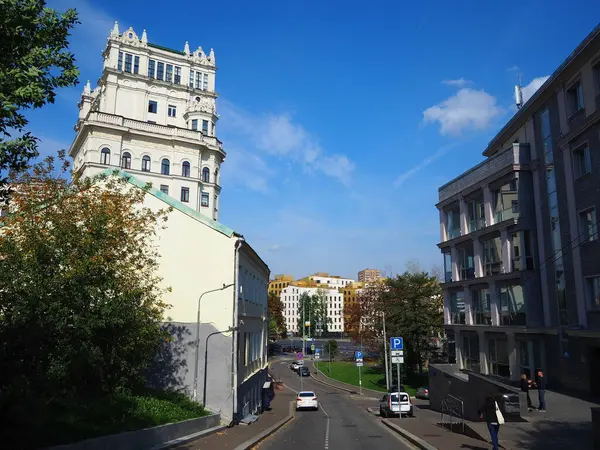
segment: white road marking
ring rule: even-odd
[[[328,416],[327,420],[325,438],[325,444],[324,446],[325,450],[328,450],[329,446],[329,440],[330,424],[330,420]]]

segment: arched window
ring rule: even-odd
[[[209,168],[205,167],[204,167],[202,171],[202,181],[207,183],[210,182],[210,172]]]
[[[151,168],[151,158],[147,155],[146,155],[142,157],[142,168],[141,166],[142,171],[146,172],[150,172]]]
[[[110,149],[105,147],[106,148],[102,148],[101,153],[101,163],[107,165],[111,164],[110,163]]]
[[[131,154],[128,152],[123,152],[121,158],[121,167],[124,169],[131,169]]]
[[[169,175],[170,173],[170,163],[169,159],[166,159],[166,158],[162,160],[161,167],[161,173],[165,175]]]
[[[182,176],[186,177],[190,177],[190,163],[186,161],[182,163]]]

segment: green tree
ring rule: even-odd
[[[324,333],[327,333],[331,319],[327,315],[327,297],[324,290],[320,289],[312,297],[305,292],[300,295],[298,305],[298,328],[301,334],[304,326],[304,332],[307,337],[310,337]],[[305,322],[310,322],[310,326],[305,326]],[[303,309],[306,312],[303,314]]]
[[[443,299],[441,286],[438,277],[425,272],[407,272],[387,280],[387,288],[383,292],[377,308],[385,312],[388,336],[403,336],[405,344],[405,359],[408,370],[421,373],[425,359],[429,357],[433,348],[434,339],[443,332]]]
[[[269,331],[269,337],[274,340],[281,338],[285,338],[287,334],[287,329],[283,313],[283,306],[278,296],[273,293],[269,293],[268,298]]]
[[[14,180],[17,186],[11,196],[12,214],[3,217],[0,238],[0,408],[14,423],[42,424],[52,415],[49,411],[92,398],[110,398],[116,392],[133,389],[146,383],[142,373],[152,362],[160,345],[168,336],[160,327],[166,305],[156,272],[158,255],[150,243],[166,219],[166,211],[154,212],[142,206],[146,191],[132,186],[118,176],[100,176],[94,180],[51,176],[56,171],[54,158],[49,158]],[[61,151],[59,158],[66,174],[68,166]]]
[[[30,160],[38,155],[38,139],[25,129],[28,123],[23,111],[32,108],[39,108],[48,103],[54,103],[56,89],[76,85],[78,81],[78,73],[73,54],[68,51],[68,36],[74,25],[78,23],[77,13],[72,8],[61,14],[45,6],[46,2],[42,0],[0,0],[0,77],[0,204],[7,200],[8,194],[6,187],[9,172],[26,170]]]
[[[334,339],[330,339],[327,343],[326,349],[332,361],[338,355],[339,351],[338,342]]]

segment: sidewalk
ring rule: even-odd
[[[271,403],[271,411],[267,411],[260,415],[258,420],[254,423],[250,425],[240,425],[230,428],[226,428],[220,432],[211,435],[174,448],[177,450],[210,450],[214,449],[225,450],[229,450],[250,448],[270,430],[280,422],[286,419],[290,413],[290,402],[296,398],[294,393],[287,389],[276,391],[275,397]]]

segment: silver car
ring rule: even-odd
[[[424,399],[428,400],[429,398],[429,392],[428,387],[419,387],[416,392],[415,397],[420,399]]]

